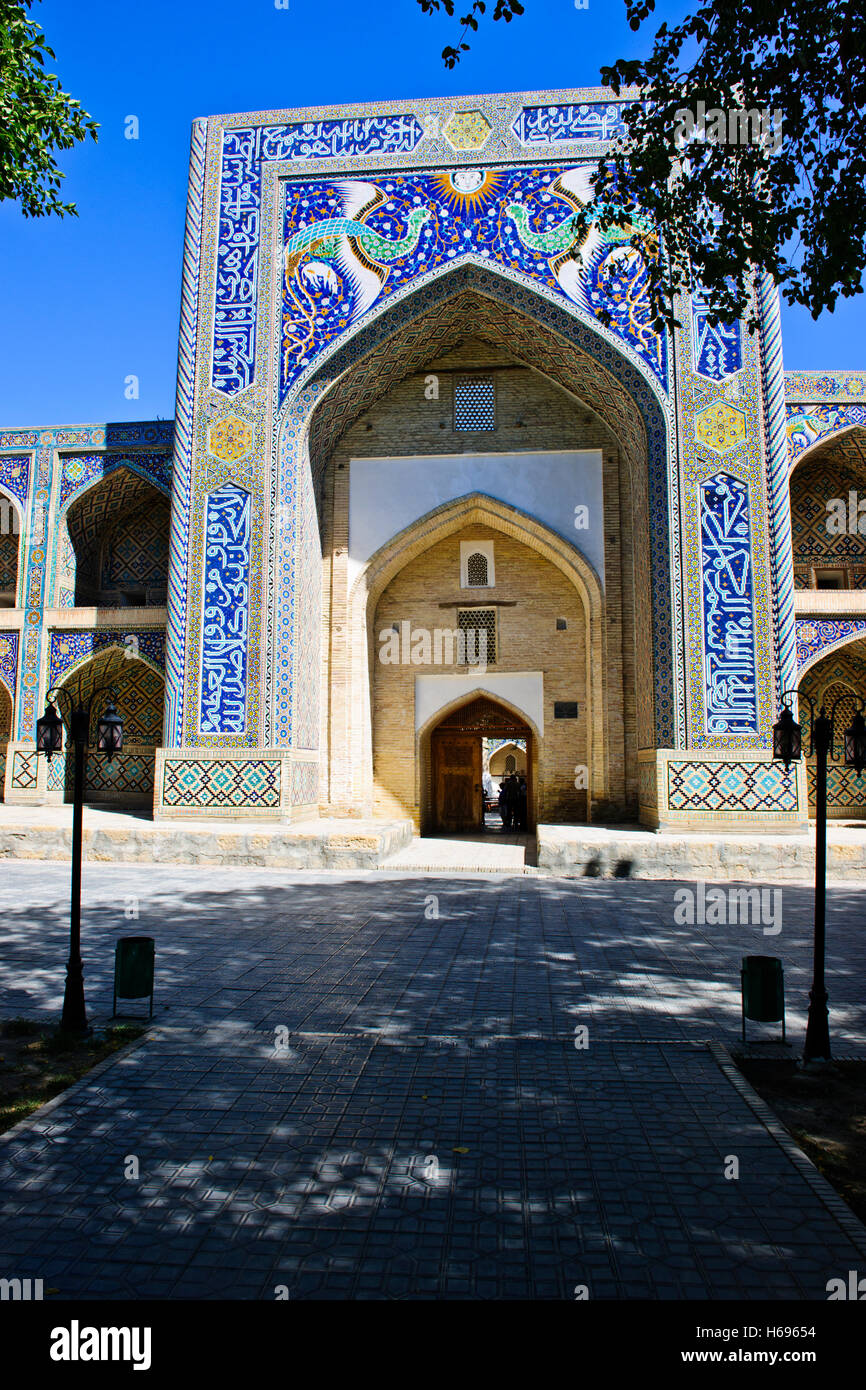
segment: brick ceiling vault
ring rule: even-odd
[[[67,513],[68,533],[76,552],[79,568],[82,573],[94,570],[100,547],[108,534],[122,518],[150,502],[160,501],[167,504],[168,500],[162,492],[144,478],[128,469],[120,467],[86,490],[70,503]]]
[[[419,370],[471,334],[503,348],[526,365],[540,371],[595,412],[608,425],[634,468],[646,468],[646,428],[636,401],[616,377],[565,334],[576,322],[565,312],[543,303],[545,317],[561,320],[562,333],[499,295],[512,288],[506,280],[494,287],[483,282],[502,278],[457,271],[444,282],[445,294],[428,308],[421,307],[416,317],[393,327],[394,314],[384,313],[327,362],[313,380],[332,384],[313,414],[310,430],[310,456],[315,476],[320,476],[335,446],[353,423],[402,379]]]

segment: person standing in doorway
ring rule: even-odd
[[[518,786],[516,808],[516,826],[521,831],[526,831],[527,827],[527,801],[528,791],[526,779],[521,776]]]
[[[510,829],[510,813],[507,792],[507,779],[503,779],[500,784],[498,797],[500,814],[502,821],[503,830]]]

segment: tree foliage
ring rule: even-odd
[[[25,217],[76,214],[75,205],[61,201],[59,190],[64,175],[57,166],[55,153],[72,147],[89,136],[95,141],[98,126],[78,102],[63,90],[56,75],[45,71],[45,60],[56,58],[39,25],[28,14],[34,0],[0,0],[0,200],[13,199],[19,201]]]
[[[788,302],[808,307],[814,319],[842,298],[861,293],[866,254],[866,146],[862,116],[866,102],[866,0],[710,0],[674,27],[661,23],[647,59],[621,60],[601,69],[601,80],[623,99],[626,136],[600,162],[593,181],[603,216],[586,211],[581,220],[634,228],[632,244],[645,250],[657,322],[674,321],[674,296],[682,290],[703,287],[718,319],[744,318],[755,327],[750,289],[755,270],[768,272]],[[655,0],[625,0],[628,25],[637,31],[655,10]],[[662,232],[662,254],[653,256],[654,248],[644,218]],[[462,21],[466,35],[486,8],[481,0]],[[449,67],[469,48],[461,38],[460,48],[443,51]],[[425,11],[439,7],[435,0],[418,0]],[[450,0],[441,0],[447,13],[454,13]]]

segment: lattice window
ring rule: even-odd
[[[516,769],[516,762],[515,757],[512,753],[506,756],[505,763],[505,769],[506,773],[514,773]]]
[[[478,551],[469,556],[467,563],[467,576],[468,586],[475,586],[484,587],[488,586],[488,564],[487,557]]]
[[[465,641],[465,656],[467,664],[495,664],[497,655],[496,640],[496,609],[487,609],[475,608],[458,610],[458,630],[466,634]]]
[[[483,431],[495,429],[495,395],[494,382],[491,376],[474,376],[457,377],[454,392],[454,427],[456,431]]]

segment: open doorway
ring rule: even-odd
[[[517,715],[489,697],[475,697],[443,718],[430,735],[428,802],[425,834],[523,834],[535,828],[532,732]],[[495,778],[490,776],[489,759],[491,748],[502,747],[508,741],[509,748],[501,759],[502,770]],[[499,811],[499,788],[503,780],[511,781],[512,795],[506,797],[505,817]]]

